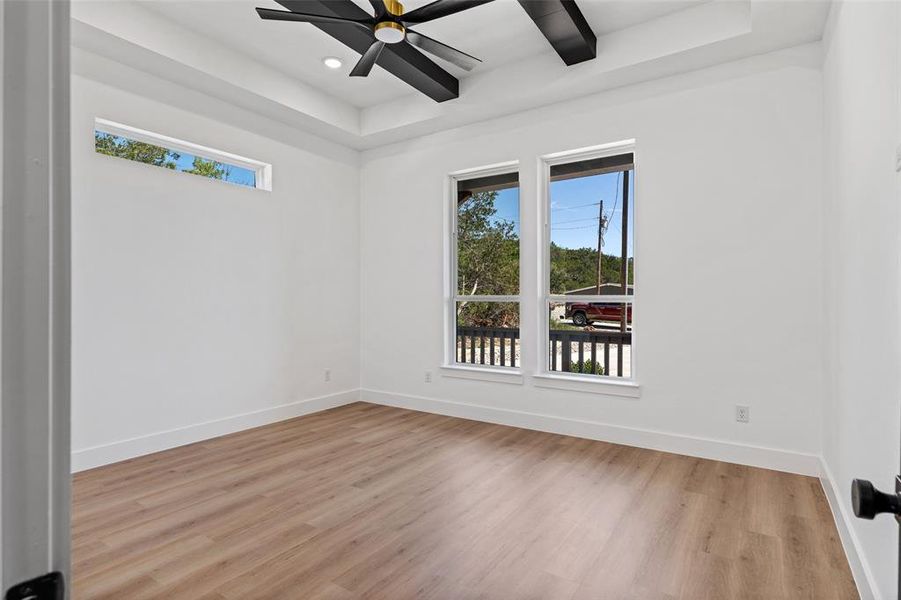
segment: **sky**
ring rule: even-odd
[[[623,206],[622,191],[622,173],[617,172],[552,182],[550,186],[550,216],[551,240],[559,246],[569,248],[597,248],[600,201],[603,201],[603,210],[609,224],[604,235],[603,253],[609,255],[621,255],[622,210]],[[633,182],[630,172],[629,215],[629,238],[627,248],[628,256],[633,256],[632,239],[632,198]]]
[[[621,255],[622,195],[622,174],[617,172],[552,182],[550,186],[551,218],[551,237],[553,242],[562,247],[571,248],[597,248],[597,231],[600,200],[604,201],[604,213],[608,220],[608,227],[604,237],[603,254]],[[512,221],[519,233],[519,188],[500,190],[495,200],[496,214],[494,219]],[[632,242],[634,217],[633,209],[634,172],[630,172],[630,200],[628,256],[633,256]]]
[[[255,171],[237,166],[227,164],[228,172],[223,180],[240,185],[255,187]],[[176,152],[180,155],[176,163],[176,171],[186,171],[192,169],[195,156],[191,154],[182,152]],[[111,135],[115,139],[117,144],[123,143],[126,138],[100,131],[100,133]],[[175,151],[169,150],[170,153]]]
[[[497,211],[492,221],[499,221],[503,220],[512,222],[514,225],[514,231],[517,236],[520,232],[519,205],[519,187],[498,190],[494,205]]]
[[[255,187],[255,171],[232,165],[227,165],[228,169],[228,173],[222,180],[241,185],[245,185],[251,187]],[[181,171],[189,170],[193,168],[194,155],[180,152],[179,158],[176,162],[176,170]]]

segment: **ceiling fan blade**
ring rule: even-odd
[[[473,8],[492,1],[493,0],[437,0],[403,15],[401,19],[403,22],[415,24],[433,20]]]
[[[274,20],[313,23],[344,24],[353,25],[371,30],[370,26],[367,22],[337,17],[304,13],[300,13],[262,8],[256,8],[258,15],[265,20]]]
[[[374,12],[376,18],[381,17],[387,10],[383,0],[369,0]]]
[[[370,73],[386,43],[377,40],[366,51],[350,73],[350,77],[366,77]]]
[[[408,29],[406,35],[407,41],[416,47],[435,56],[453,64],[467,71],[471,70],[482,61],[477,58],[417,32]]]

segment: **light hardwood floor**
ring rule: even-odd
[[[837,599],[858,598],[820,483],[811,478],[605,443],[360,403],[80,473],[75,476],[73,537],[74,598],[138,600],[313,599],[598,599]]]

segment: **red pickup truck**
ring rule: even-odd
[[[621,323],[624,305],[619,303],[609,303],[593,302],[589,303],[581,302],[565,303],[565,312],[564,317],[571,319],[574,325],[581,326],[589,325],[596,321]],[[632,324],[632,307],[629,303],[626,313],[627,323]]]

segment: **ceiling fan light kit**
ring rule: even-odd
[[[389,44],[399,43],[404,40],[406,36],[406,28],[399,22],[393,19],[401,17],[404,11],[403,4],[395,0],[384,0],[381,7],[377,3],[373,6],[376,11],[376,17],[379,18],[380,8],[384,10],[382,16],[384,20],[381,20],[374,25],[373,30],[374,35],[377,40]]]
[[[406,35],[406,30],[404,26],[399,23],[392,21],[383,21],[376,24],[373,29],[374,35],[377,40],[389,44],[399,43],[405,39]]]

